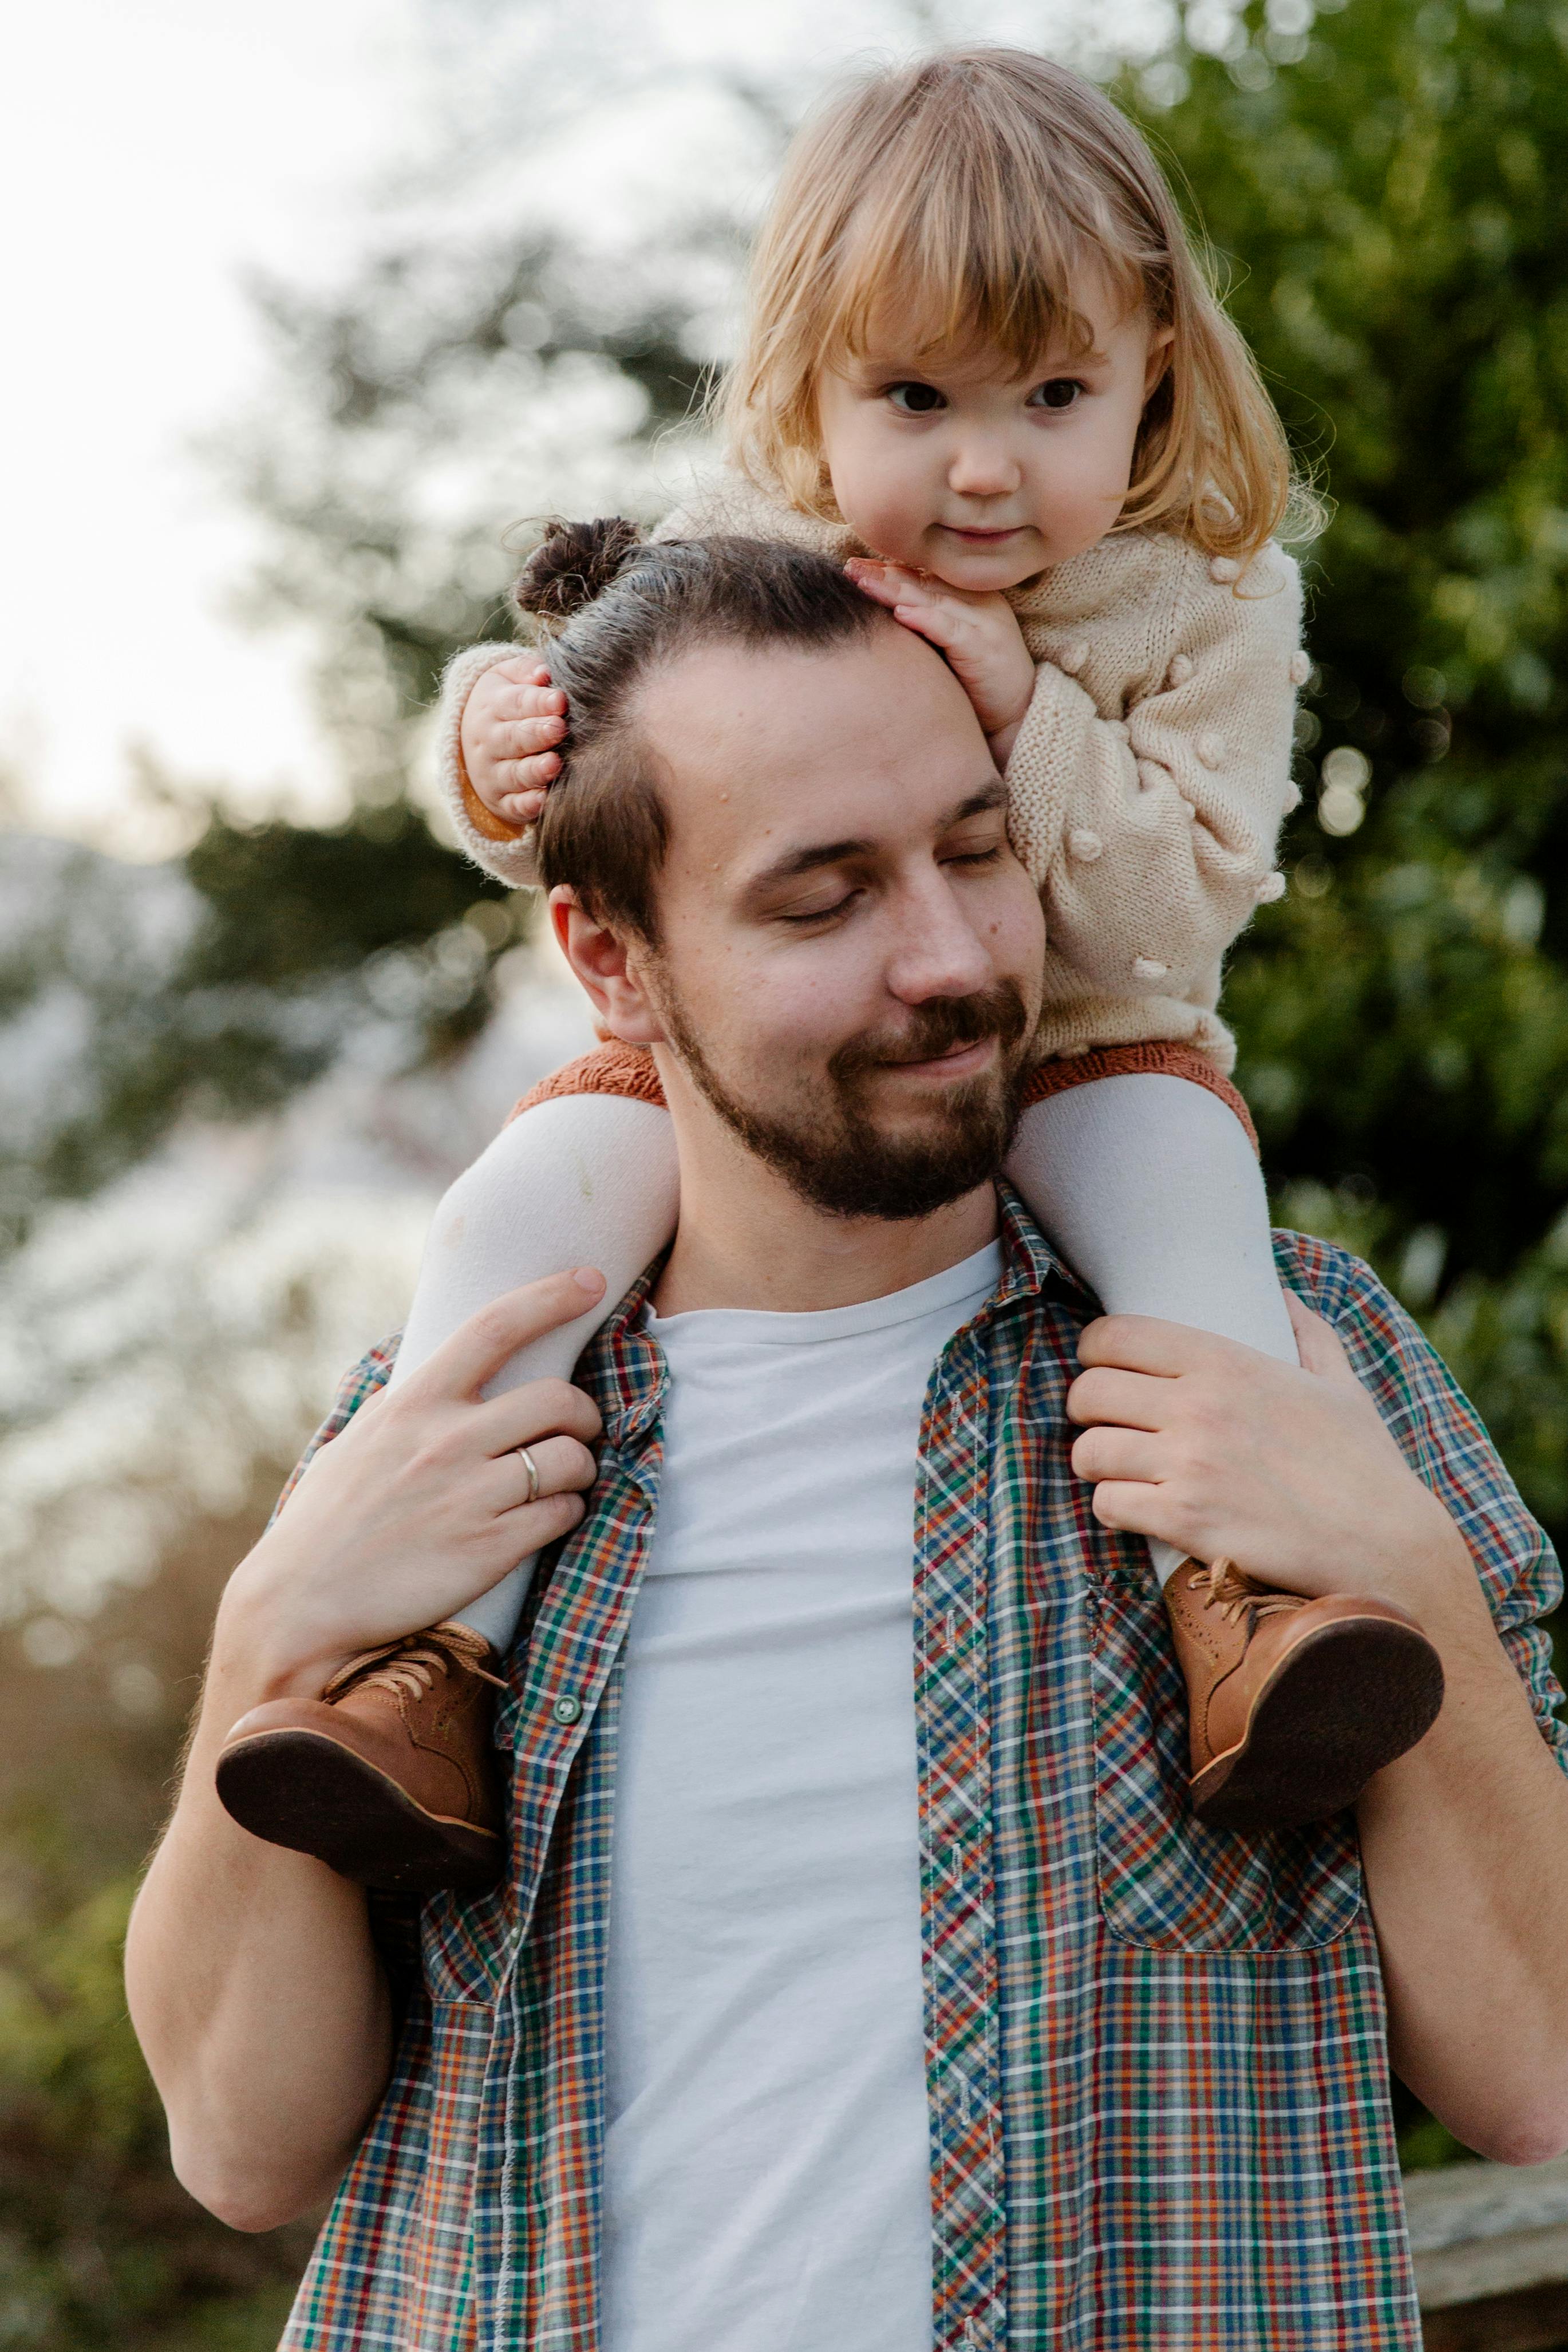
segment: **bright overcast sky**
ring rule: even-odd
[[[256,347],[236,276],[246,261],[300,266],[394,144],[408,99],[402,0],[269,0],[262,9],[194,0],[53,0],[10,13],[0,89],[0,208],[10,226],[3,278],[7,362],[0,375],[0,763],[20,782],[27,820],[122,844],[127,744],[141,738],[177,772],[225,776],[262,790],[285,775],[319,793],[326,782],[286,646],[246,637],[221,618],[223,588],[244,568],[246,527],[204,478],[186,446],[254,383]]]
[[[329,810],[333,788],[287,640],[248,635],[224,617],[224,595],[246,577],[250,528],[192,454],[191,444],[256,391],[258,351],[240,281],[247,263],[307,276],[352,247],[371,182],[422,144],[432,62],[414,28],[432,22],[432,0],[47,0],[10,12],[0,89],[0,206],[10,227],[2,284],[7,358],[0,388],[0,772],[18,788],[23,821],[146,856],[171,845],[165,826],[130,811],[128,750],[143,742],[176,777],[217,781],[259,805],[285,788],[296,808]],[[642,0],[630,23],[658,22],[675,56],[769,47],[825,63],[879,11],[812,0],[765,0],[737,19],[727,0]],[[1168,0],[936,0],[950,29],[1030,40],[1076,17],[1130,38],[1134,23],[1166,14]],[[577,47],[612,37],[626,0],[570,0],[556,38]],[[486,0],[446,0],[453,16],[484,16]],[[495,5],[492,39],[521,21]]]

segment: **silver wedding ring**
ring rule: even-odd
[[[540,1479],[537,1465],[528,1446],[521,1445],[514,1449],[525,1467],[528,1479],[528,1503],[531,1505],[538,1498],[540,1488]]]

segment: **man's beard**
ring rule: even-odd
[[[700,1091],[742,1142],[813,1205],[834,1215],[899,1221],[919,1219],[960,1198],[998,1175],[1016,1126],[1027,1076],[1031,1019],[1019,985],[1009,979],[969,998],[933,1001],[916,1009],[896,1033],[865,1034],[837,1050],[807,1102],[791,1115],[773,1106],[743,1101],[714,1070],[665,973],[658,1010],[671,1044]],[[867,1099],[873,1074],[890,1062],[924,1062],[994,1035],[999,1046],[994,1067],[946,1092],[927,1111],[921,1132],[890,1136],[880,1129]]]

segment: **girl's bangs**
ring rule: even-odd
[[[819,349],[859,360],[873,350],[893,350],[922,357],[940,352],[1000,352],[1022,378],[1051,347],[1063,345],[1074,357],[1092,347],[1093,333],[1078,305],[1086,277],[1107,279],[1131,308],[1145,297],[1144,273],[1136,259],[1089,236],[1040,205],[1020,205],[1001,189],[944,189],[939,184],[910,210],[886,201],[862,211],[851,223],[827,277]]]

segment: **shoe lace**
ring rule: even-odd
[[[1204,1591],[1203,1606],[1206,1610],[1218,1608],[1228,1622],[1237,1624],[1246,1613],[1255,1620],[1299,1609],[1305,1605],[1302,1597],[1255,1585],[1231,1559],[1221,1556],[1193,1581],[1193,1590]]]
[[[418,1700],[434,1689],[436,1675],[447,1675],[458,1664],[499,1689],[507,1687],[504,1679],[488,1669],[491,1646],[482,1635],[455,1621],[443,1621],[440,1624],[362,1653],[343,1664],[321,1693],[329,1705],[344,1696],[350,1688],[382,1687],[401,1698]]]

